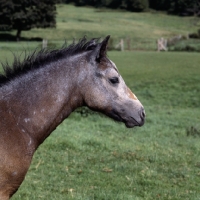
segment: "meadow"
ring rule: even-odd
[[[200,97],[200,58],[199,53],[175,52],[163,52],[149,51],[154,49],[156,38],[164,35],[168,36],[180,33],[187,34],[192,18],[180,18],[173,16],[168,16],[162,13],[147,13],[139,14],[135,13],[93,10],[93,8],[77,8],[70,6],[58,6],[58,22],[57,29],[47,30],[35,29],[29,32],[22,32],[24,37],[47,37],[51,43],[57,46],[61,45],[66,33],[66,38],[79,38],[86,34],[90,37],[98,37],[110,34],[116,39],[131,33],[139,48],[144,46],[141,41],[149,40],[147,51],[108,51],[109,58],[115,62],[126,83],[137,96],[145,107],[147,117],[145,125],[139,128],[127,129],[123,124],[114,122],[108,118],[93,112],[82,115],[78,112],[72,113],[51,135],[39,148],[36,152],[25,180],[17,193],[13,196],[12,200],[44,199],[55,200],[140,200],[169,199],[200,200],[200,194]],[[40,43],[23,41],[18,43],[12,42],[0,42],[1,53],[0,58],[3,62],[7,59],[10,63],[13,58],[12,52],[20,54],[25,49],[31,50],[41,45]],[[100,18],[102,25],[98,25]],[[196,28],[191,26],[191,30]]]

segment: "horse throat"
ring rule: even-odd
[[[22,77],[19,81],[12,84],[14,88],[7,88],[13,91],[7,98],[7,105],[9,105],[8,109],[11,116],[14,119],[15,123],[13,126],[18,126],[16,130],[21,132],[21,134],[30,136],[31,149],[36,149],[51,133],[64,119],[68,117],[73,110],[82,105],[82,101],[80,98],[79,92],[77,89],[76,84],[72,81],[73,73],[70,73],[70,70],[66,71],[62,70],[60,66],[59,71],[54,69],[53,71],[50,67],[44,67],[42,73],[41,71],[35,74],[29,75]]]

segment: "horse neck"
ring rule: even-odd
[[[50,134],[73,110],[82,105],[82,100],[76,82],[76,77],[74,77],[79,75],[77,71],[78,66],[73,66],[73,62],[67,66],[66,61],[67,60],[59,61],[59,65],[55,63],[52,63],[47,66],[38,69],[23,76],[21,76],[19,80],[16,79],[15,83],[10,85],[9,90],[10,94],[8,99],[7,97],[7,107],[11,116],[15,118],[17,128],[21,131],[22,134],[27,134],[31,137],[35,150]]]

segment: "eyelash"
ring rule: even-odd
[[[110,78],[109,80],[112,84],[116,84],[119,83],[119,78],[117,77],[112,77],[114,78]]]

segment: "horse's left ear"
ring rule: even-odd
[[[110,36],[109,34],[98,46],[97,49],[98,47],[96,58],[96,59],[99,63],[101,59],[106,56],[107,49],[108,43]]]

